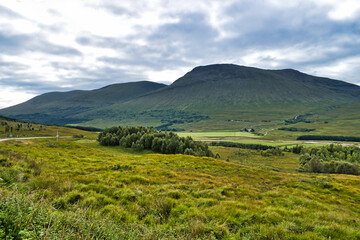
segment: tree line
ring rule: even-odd
[[[214,146],[232,147],[245,149],[262,150],[273,149],[276,147],[266,145],[256,144],[247,144],[243,143],[227,142],[221,141],[223,142],[213,142],[209,145]]]
[[[360,137],[342,136],[332,136],[314,135],[303,135],[298,137],[297,140],[320,140],[337,141],[345,141],[356,142],[360,142]]]
[[[142,126],[136,127],[124,127],[120,126],[106,129],[98,135],[98,140],[102,146],[122,146],[126,148],[131,148],[140,151],[146,149],[148,149],[158,153],[169,154],[182,154],[198,156],[214,157],[213,153],[209,149],[206,143],[195,141],[190,137],[180,137],[176,134],[172,132],[162,132],[152,128],[147,128]]]
[[[356,175],[360,175],[360,148],[353,146],[346,146],[338,145],[330,144],[332,145],[325,146],[318,148],[303,148],[300,157],[299,170],[305,172],[327,173],[350,174]]]
[[[297,132],[306,132],[315,131],[316,129],[301,128],[291,127],[280,127],[282,128],[278,128],[278,130],[288,131]]]

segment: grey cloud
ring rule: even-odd
[[[124,45],[129,44],[123,39],[99,36],[88,34],[85,35],[79,36],[76,38],[76,42],[81,45],[88,46],[92,46],[106,48],[116,49],[120,49],[124,47]]]
[[[54,90],[54,85],[49,82],[45,81],[42,81],[42,76],[35,75],[31,74],[15,74],[13,75],[8,77],[0,78],[1,85],[15,87],[19,87],[27,89],[27,90],[35,93],[39,93],[43,92],[52,91],[53,88]]]
[[[43,37],[38,35],[8,35],[0,32],[0,49],[2,53],[13,55],[19,54],[28,51],[36,52],[40,52],[48,54],[69,56],[74,55],[78,55],[78,56],[82,55],[81,52],[76,49],[70,47],[53,44],[45,41]]]
[[[148,78],[141,73],[134,73],[130,71],[123,70],[117,67],[108,66],[89,69],[85,67],[78,66],[71,63],[55,62],[51,62],[50,65],[55,69],[61,69],[63,70],[77,73],[80,77],[65,77],[61,80],[63,85],[67,85],[69,84],[74,86],[68,89],[88,89],[99,88],[112,83],[117,83],[146,80]]]
[[[3,6],[0,6],[0,14],[1,16],[13,19],[14,18],[24,18],[21,15],[15,12],[10,9]]]
[[[0,73],[3,75],[11,75],[17,72],[17,71],[21,71],[26,70],[30,68],[30,66],[23,64],[15,62],[12,62],[0,60]]]
[[[112,3],[106,3],[101,6],[110,13],[116,15],[122,15],[134,17],[139,16],[139,11],[135,10],[130,10],[123,7],[117,6],[116,4]]]
[[[61,17],[61,14],[56,10],[51,8],[50,10],[49,8],[47,12],[53,15],[53,16],[60,17]]]
[[[220,31],[231,33],[230,37],[220,38],[219,30],[210,24],[209,13],[202,9],[192,9],[191,13],[173,9],[163,13],[163,18],[177,18],[179,22],[169,23],[154,27],[138,25],[134,27],[136,33],[132,36],[122,37],[105,37],[82,32],[75,33],[75,40],[79,45],[112,49],[116,52],[121,52],[118,57],[104,55],[96,60],[101,64],[85,67],[72,61],[73,57],[82,56],[82,52],[78,49],[72,47],[53,44],[45,40],[48,34],[65,31],[67,26],[57,25],[48,26],[39,24],[42,33],[35,35],[10,35],[0,32],[0,54],[15,55],[30,51],[44,53],[49,55],[49,65],[56,70],[72,74],[65,74],[62,80],[62,85],[72,85],[61,89],[58,82],[46,82],[46,76],[40,76],[36,74],[22,74],[29,66],[11,62],[0,62],[0,71],[9,77],[0,79],[1,83],[11,86],[21,85],[38,92],[61,90],[84,89],[98,88],[116,82],[124,82],[146,80],[145,71],[156,71],[171,70],[185,67],[190,69],[195,66],[213,63],[230,62],[241,65],[243,57],[257,52],[260,56],[255,66],[268,68],[276,64],[280,68],[292,68],[319,75],[324,75],[316,71],[327,66],[333,66],[351,57],[360,56],[360,21],[331,21],[327,15],[329,9],[321,8],[307,1],[298,1],[299,4],[286,8],[272,5],[262,0],[237,1],[220,11],[219,20],[227,19],[220,26]],[[127,18],[136,18],[141,16],[143,8],[147,8],[148,2],[134,2],[131,8],[122,7],[111,1],[104,1],[99,4],[90,6],[95,9],[100,8],[110,14]],[[360,82],[357,63],[355,59],[350,69],[335,78],[356,82]],[[279,59],[262,53],[275,50],[294,49],[301,53],[298,59],[283,56]],[[22,17],[9,9],[0,6],[0,14],[8,18]],[[52,61],[51,55],[60,55],[70,58],[67,63]],[[58,17],[63,17],[54,8],[47,11]],[[146,44],[136,44],[139,39]],[[300,58],[311,54],[311,58]],[[165,1],[164,6],[170,3]]]

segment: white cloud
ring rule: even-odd
[[[26,92],[25,93],[24,89],[11,87],[5,86],[1,86],[0,84],[0,109],[3,108],[17,104],[24,102],[35,96],[35,94]]]
[[[360,84],[360,80],[357,68],[358,68],[360,61],[360,55],[358,56],[354,56],[345,58],[331,63],[326,65],[321,65],[309,67],[305,68],[305,70],[311,74],[317,75],[318,76],[327,77],[339,80],[350,81],[351,81],[356,84]]]
[[[145,72],[148,77],[148,79],[149,81],[166,83],[170,83],[176,80],[182,76],[187,72],[191,70],[192,69],[186,68],[178,68],[180,69],[172,70],[154,71],[149,71]]]
[[[328,16],[330,19],[338,21],[350,20],[356,18],[360,13],[360,1],[356,0],[344,0],[340,1],[336,0],[315,0],[314,3],[322,6],[326,6],[329,7]]]
[[[360,34],[350,28],[359,26],[358,20],[360,8],[360,0],[296,0],[292,1],[274,0],[196,0],[171,1],[163,0],[116,1],[108,0],[91,0],[87,1],[59,0],[2,0],[0,5],[11,10],[6,14],[0,15],[0,65],[0,86],[9,88],[5,91],[14,93],[17,87],[25,82],[32,93],[23,95],[29,97],[34,93],[41,93],[45,91],[77,88],[91,89],[122,81],[148,80],[160,82],[172,82],[197,65],[228,62],[264,68],[294,68],[307,72],[358,83],[359,50]],[[15,95],[3,93],[0,100],[0,106],[9,105]],[[12,18],[8,16],[16,12]],[[10,67],[17,63],[18,67]]]

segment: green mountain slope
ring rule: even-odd
[[[266,70],[229,64],[218,64],[214,65],[196,67],[169,86],[155,83],[145,82],[114,85],[93,91],[76,91],[65,93],[51,93],[42,95],[20,105],[0,110],[0,115],[8,116],[20,119],[56,124],[76,124],[88,126],[105,127],[121,124],[126,125],[135,125],[156,126],[163,130],[175,129],[238,129],[244,127],[264,126],[263,122],[270,122],[275,126],[298,115],[311,114],[360,102],[360,87],[346,82],[308,75],[292,69],[278,70]]]
[[[74,117],[77,114],[99,108],[102,108],[116,103],[120,103],[145,94],[152,91],[165,87],[167,85],[151,82],[143,81],[141,82],[135,82],[110,85],[99,89],[88,91],[53,92],[40,95],[24,103],[11,107],[0,110],[0,115],[2,115],[19,119],[44,123],[55,124],[66,124],[85,121],[81,119]]]
[[[165,115],[172,115],[175,121],[186,122],[194,122],[190,115],[208,116],[212,120],[241,119],[249,119],[261,121],[266,119],[281,120],[309,112],[321,110],[330,106],[337,106],[360,101],[360,87],[346,82],[311,76],[291,69],[281,70],[265,70],[228,64],[220,64],[207,66],[197,67],[170,85],[155,92],[104,108],[84,113],[77,116],[86,119],[102,119],[103,123],[111,119],[121,120],[121,123],[130,124],[134,121],[143,124],[149,123],[158,124],[171,122]],[[90,121],[89,124],[101,124],[100,121]],[[208,121],[208,125],[222,124]]]
[[[231,109],[239,106],[250,108],[257,106],[263,106],[268,104],[277,107],[289,104],[339,103],[352,102],[360,99],[360,87],[345,82],[311,76],[292,70],[283,70],[277,71],[267,70],[231,65],[210,65],[212,66],[198,67],[176,81],[171,85],[155,93],[134,99],[126,103],[126,107],[137,108],[167,109],[195,110],[206,111],[206,109]]]

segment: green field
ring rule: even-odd
[[[224,131],[210,131],[208,132],[181,132],[177,133],[178,135],[183,137],[185,136],[189,136],[196,140],[202,140],[221,139],[228,139],[233,138],[231,139],[246,138],[260,138],[260,136],[258,136],[252,133],[248,132],[244,132]]]
[[[280,156],[263,157],[256,151],[230,148],[212,147],[213,153],[220,153],[221,159],[204,158],[182,155],[168,155],[154,154],[149,151],[139,153],[119,147],[102,147],[94,140],[94,136],[86,135],[81,139],[71,138],[57,142],[51,139],[0,142],[0,176],[1,180],[0,217],[0,238],[12,234],[18,239],[35,239],[40,238],[57,239],[201,239],[360,239],[360,233],[360,201],[360,177],[347,175],[311,174],[297,173],[298,164],[297,155],[290,153]]]
[[[11,132],[14,138],[21,137],[47,137],[51,136],[55,137],[58,133],[60,137],[65,136],[70,136],[84,134],[84,131],[76,129],[65,127],[55,126],[43,125],[45,124],[30,123],[22,121],[4,118],[0,117],[0,139],[9,137]],[[94,137],[98,134],[94,133],[86,132],[86,134]]]
[[[220,131],[198,132],[178,132],[177,134],[184,137],[189,136],[196,140],[205,141],[218,141],[216,140],[231,142],[249,144],[258,144],[277,147],[293,147],[297,145],[301,145],[307,147],[318,147],[326,145],[333,143],[340,143],[333,141],[306,141],[286,140],[282,140],[270,139],[266,137],[257,135],[253,133],[245,132],[237,132],[225,130]],[[358,145],[358,143],[353,143],[349,142],[345,144]]]

